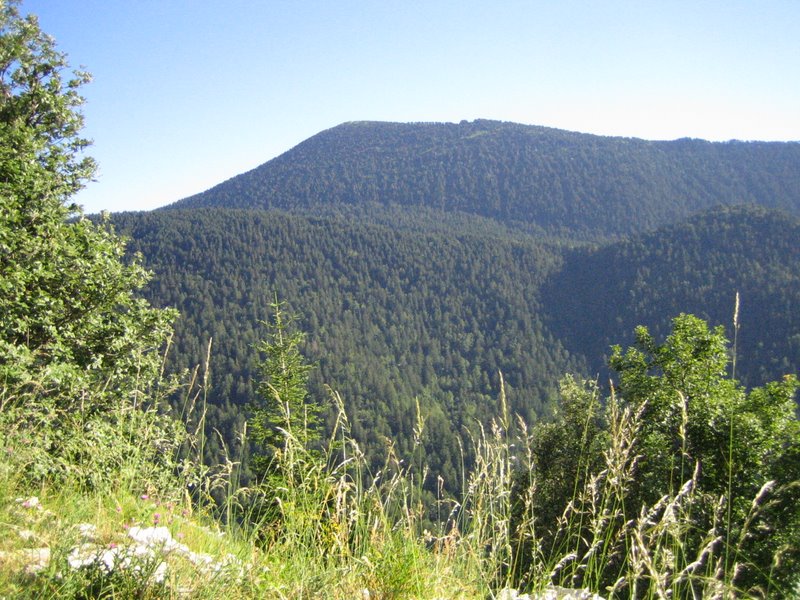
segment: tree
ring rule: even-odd
[[[704,532],[716,529],[724,540],[725,571],[732,574],[732,583],[741,588],[779,595],[769,587],[778,582],[789,588],[800,562],[800,509],[796,501],[796,486],[800,484],[800,435],[794,398],[799,385],[795,375],[786,375],[782,380],[748,392],[727,374],[729,345],[721,326],[711,330],[703,320],[691,315],[681,315],[673,320],[673,330],[662,345],[657,343],[644,326],[636,329],[636,346],[624,352],[616,346],[609,364],[619,373],[619,394],[626,405],[642,412],[636,445],[639,457],[634,491],[629,496],[629,514],[636,514],[642,505],[652,506],[665,494],[674,495],[696,472],[695,491],[707,504],[695,510],[692,540],[699,545]],[[717,511],[721,501],[725,509],[721,519]],[[698,547],[686,549],[689,555]]]
[[[791,596],[800,563],[800,507],[796,500],[800,477],[800,432],[794,399],[799,383],[793,374],[749,392],[727,374],[730,350],[722,328],[711,328],[698,317],[683,314],[672,320],[672,331],[661,344],[643,327],[636,328],[636,345],[626,350],[614,346],[610,363],[619,376],[603,409],[594,384],[580,385],[568,378],[562,383],[561,406],[553,423],[537,423],[532,436],[530,473],[523,469],[517,487],[528,491],[537,530],[533,541],[520,538],[524,566],[542,551],[547,561],[562,564],[558,581],[589,586],[601,592],[612,587],[634,597],[658,596],[697,597],[711,590],[768,598]],[[521,512],[517,513],[515,525],[525,523]]]
[[[549,539],[553,538],[566,500],[572,499],[587,484],[590,477],[602,468],[602,453],[606,446],[608,433],[599,390],[594,382],[578,382],[570,375],[561,380],[559,392],[561,400],[554,421],[538,423],[535,428],[535,434],[532,438],[532,450],[537,488],[534,500],[538,529]]]
[[[88,73],[81,71],[70,72],[65,55],[57,51],[53,39],[40,30],[35,16],[21,17],[15,0],[11,0],[0,7],[0,127],[3,135],[2,176],[3,195],[23,191],[30,212],[40,211],[49,214],[55,207],[51,199],[64,200],[82,188],[96,170],[93,159],[81,156],[82,151],[91,144],[80,135],[84,119],[79,110],[84,101],[77,90],[91,79]],[[64,82],[65,72],[72,78]],[[59,201],[58,208],[64,210]]]
[[[95,224],[69,199],[93,177],[95,162],[82,154],[90,142],[81,136],[82,125],[80,87],[89,81],[89,74],[70,70],[65,54],[57,51],[54,40],[41,31],[35,16],[21,17],[16,0],[0,4],[0,407],[7,411],[18,406],[48,415],[51,426],[66,432],[70,420],[83,421],[107,413],[125,401],[140,405],[143,391],[160,377],[161,349],[171,330],[174,311],[155,309],[136,295],[150,276],[137,257],[125,258],[125,245],[105,220]],[[56,444],[47,450],[57,454]]]
[[[729,350],[722,326],[710,330],[704,321],[691,315],[682,315],[673,320],[673,331],[660,346],[643,326],[636,329],[636,346],[624,352],[618,347],[614,348],[610,364],[619,374],[620,393],[627,403],[637,408],[644,405],[643,428],[639,436],[644,458],[640,463],[640,485],[650,501],[679,487],[691,476],[697,461],[701,462],[703,487],[714,494],[729,493],[731,484],[749,499],[772,474],[785,445],[798,442],[792,438],[796,426],[794,395],[798,382],[792,375],[749,393],[728,375]]]
[[[288,445],[308,450],[320,438],[319,421],[320,405],[308,400],[308,377],[312,366],[306,363],[299,349],[306,335],[293,329],[294,317],[286,314],[283,303],[278,301],[277,296],[271,305],[272,313],[271,320],[265,324],[268,328],[267,338],[257,345],[258,352],[264,355],[259,367],[261,378],[258,388],[260,399],[251,404],[250,437],[254,447],[251,463],[256,474],[262,477],[277,468],[276,454],[280,454]]]

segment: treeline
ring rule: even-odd
[[[800,143],[714,142],[687,139],[665,142],[595,136],[524,125],[480,120],[460,123],[416,124],[363,122],[347,123],[315,135],[279,157],[193,197],[175,203],[172,207],[215,207],[303,209],[373,203],[389,206],[423,207],[482,216],[524,227],[532,226],[556,235],[596,239],[637,233],[681,220],[693,213],[720,204],[753,203],[800,214]]]

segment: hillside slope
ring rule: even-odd
[[[800,371],[800,220],[785,213],[751,206],[714,208],[682,223],[595,249],[578,249],[568,254],[563,267],[544,285],[541,301],[549,313],[545,321],[559,339],[572,351],[578,351],[588,358],[593,373],[604,373],[604,358],[612,343],[623,345],[632,342],[633,327],[642,323],[661,337],[669,331],[669,318],[680,312],[696,314],[712,323],[725,325],[729,338],[733,339],[733,316],[736,292],[740,294],[737,376],[750,386]]]
[[[572,237],[599,238],[636,233],[680,220],[697,211],[721,204],[753,203],[800,214],[800,143],[727,142],[715,143],[687,139],[665,142],[597,136],[511,123],[480,120],[460,123],[414,124],[371,122],[349,122],[322,132],[263,165],[166,208],[218,207],[304,209],[372,203],[430,208],[474,214],[530,229]]]
[[[176,368],[203,363],[207,339],[214,338],[210,419],[230,443],[243,417],[241,408],[254,397],[255,353],[252,346],[267,332],[259,322],[267,318],[275,292],[300,316],[299,327],[308,334],[305,354],[319,366],[312,380],[313,393],[324,401],[326,384],[341,392],[353,419],[353,433],[378,455],[385,438],[394,439],[402,451],[410,449],[418,398],[435,434],[427,449],[432,466],[453,479],[459,460],[454,435],[495,413],[500,371],[504,374],[512,409],[531,421],[550,411],[558,379],[565,373],[603,374],[610,343],[629,344],[635,325],[646,324],[659,336],[668,332],[670,319],[683,311],[697,314],[715,324],[730,324],[736,290],[742,298],[738,377],[755,386],[800,368],[800,267],[798,218],[756,206],[712,209],[684,223],[597,248],[563,246],[490,227],[481,235],[481,221],[443,228],[432,212],[416,217],[406,211],[401,227],[331,215],[312,217],[278,211],[219,209],[178,210],[115,215],[115,221],[156,274],[146,293],[153,303],[180,309],[172,360]]]
[[[353,432],[381,457],[385,438],[394,439],[402,451],[410,449],[417,399],[428,416],[428,430],[438,432],[428,451],[430,461],[453,481],[459,459],[453,435],[495,414],[500,370],[504,375],[511,407],[531,421],[549,409],[560,375],[581,367],[542,326],[537,298],[538,286],[560,262],[557,249],[533,239],[478,235],[469,231],[426,231],[424,223],[402,230],[335,217],[307,217],[280,212],[202,209],[115,215],[116,227],[132,238],[130,249],[142,252],[155,275],[146,294],[156,305],[175,306],[183,314],[176,327],[172,364],[189,368],[204,361],[206,340],[213,337],[211,417],[230,439],[245,403],[254,398],[255,354],[252,346],[267,333],[259,321],[269,318],[269,305],[275,293],[300,315],[299,327],[308,333],[305,354],[318,365],[312,382],[316,396],[327,402],[324,383],[341,392],[353,421]]]

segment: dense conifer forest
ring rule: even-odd
[[[711,322],[725,325],[731,334],[734,299],[738,291],[741,297],[738,378],[747,385],[758,385],[787,373],[796,373],[800,363],[800,220],[784,213],[754,206],[722,207],[696,215],[684,222],[604,246],[582,248],[569,252],[563,268],[547,281],[542,291],[542,303],[552,309],[546,321],[556,336],[569,350],[581,352],[590,362],[590,373],[602,372],[612,344],[630,343],[635,325],[644,324],[660,335],[665,335],[670,327],[666,315],[681,312],[696,314]]]
[[[442,443],[477,421],[486,422],[495,412],[500,370],[504,374],[512,408],[530,420],[550,411],[559,375],[582,368],[542,326],[537,288],[560,261],[554,246],[529,239],[486,237],[455,232],[396,231],[384,225],[358,223],[350,220],[237,210],[203,209],[116,216],[116,225],[133,238],[129,248],[140,250],[156,273],[146,293],[155,303],[177,307],[185,316],[177,321],[173,360],[186,369],[203,361],[207,339],[214,338],[211,402],[233,440],[231,425],[241,423],[243,406],[253,397],[256,356],[252,346],[264,335],[270,300],[276,292],[299,316],[298,326],[308,333],[305,354],[317,367],[311,377],[315,396],[325,402],[325,384],[342,393],[353,421],[355,434],[380,456],[386,438],[396,440],[402,451],[411,445],[417,398],[427,415],[431,438],[426,449],[434,463],[446,466],[447,481],[457,482],[458,447]]]
[[[501,372],[512,410],[532,422],[553,414],[558,379],[566,372],[594,378],[607,387],[610,344],[630,342],[637,323],[665,334],[673,316],[686,311],[731,328],[736,292],[742,299],[738,378],[752,386],[797,370],[800,360],[800,265],[798,243],[800,144],[716,143],[693,140],[662,142],[600,137],[508,123],[477,121],[458,124],[348,123],[316,135],[276,159],[198,195],[152,213],[115,215],[114,222],[156,274],[145,294],[155,305],[176,307],[181,313],[173,348],[173,367],[188,368],[203,361],[207,339],[214,339],[210,420],[232,444],[254,390],[255,343],[262,337],[268,304],[276,293],[299,317],[298,326],[308,334],[303,351],[317,367],[311,374],[312,395],[325,405],[328,386],[340,392],[353,416],[353,431],[378,463],[386,438],[405,450],[411,447],[417,401],[428,418],[427,457],[447,482],[457,482],[461,461],[457,436],[492,417]]]
[[[660,142],[589,135],[511,123],[479,120],[459,123],[417,124],[359,122],[342,124],[310,138],[272,161],[197,195],[175,203],[173,207],[312,208],[375,203],[413,208],[425,207],[482,216],[544,232],[603,240],[611,235],[635,234],[683,219],[697,211],[718,205],[752,203],[800,214],[800,143],[712,142],[688,139]]]

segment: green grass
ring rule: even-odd
[[[216,469],[173,457],[154,466],[147,446],[175,428],[164,428],[154,413],[136,414],[136,421],[117,419],[118,437],[99,438],[92,451],[103,452],[103,443],[138,442],[122,461],[119,447],[108,451],[118,458],[80,465],[57,464],[49,476],[32,477],[32,463],[45,455],[18,420],[6,416],[0,443],[5,459],[0,468],[0,598],[419,598],[486,598],[509,586],[539,591],[549,584],[592,589],[609,598],[744,597],[725,568],[725,547],[714,531],[692,531],[693,514],[702,499],[696,495],[697,471],[675,492],[633,514],[625,514],[625,498],[637,464],[632,450],[641,415],[610,404],[609,441],[600,470],[587,472],[586,485],[576,487],[546,548],[534,508],[538,485],[532,447],[537,431],[511,419],[501,390],[499,417],[467,440],[475,457],[459,502],[441,493],[435,523],[421,498],[426,465],[420,460],[402,461],[389,450],[383,470],[371,473],[350,431],[342,400],[332,395],[340,416],[324,452],[310,452],[290,434],[274,468],[281,478],[246,488],[236,486],[237,461],[230,459]],[[130,545],[130,527],[167,526],[174,540],[220,567],[202,569],[178,553],[143,559],[110,575],[97,568],[72,569],[67,560],[76,547],[89,543],[102,550]],[[43,548],[50,550],[50,562],[36,574],[26,573],[31,551]],[[151,579],[162,559],[169,568],[163,583]],[[91,523],[96,532],[90,541],[82,538],[77,526]],[[699,552],[688,554],[688,539],[700,535],[703,539]],[[106,479],[84,472],[100,465],[112,469]],[[766,491],[753,501],[752,517],[769,495]],[[614,569],[619,569],[610,590],[601,584]],[[40,507],[24,507],[24,499],[38,496]],[[127,438],[132,422],[142,426],[137,437]],[[424,417],[418,416],[418,438],[424,437]],[[221,503],[211,502],[214,493],[224,495]],[[748,522],[738,534],[746,537]],[[720,519],[727,511],[720,503]]]

